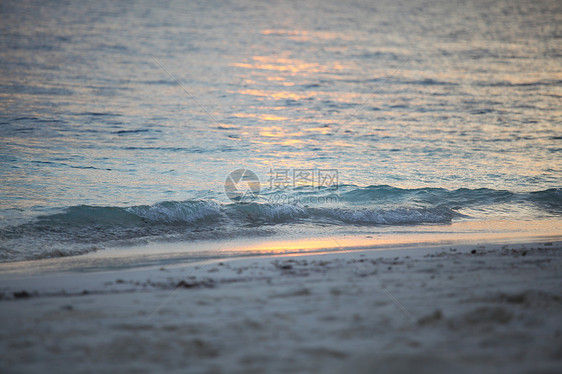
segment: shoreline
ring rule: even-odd
[[[175,242],[157,241],[142,245],[106,248],[80,255],[0,263],[0,280],[7,277],[26,275],[32,276],[45,274],[121,271],[164,266],[179,265],[205,261],[220,260],[226,261],[238,258],[275,256],[282,255],[298,255],[345,252],[403,250],[413,248],[423,248],[444,246],[525,244],[562,241],[562,221],[558,219],[544,219],[542,220],[496,220],[490,221],[472,220],[460,221],[445,225],[431,225],[376,227],[363,232],[336,232],[332,235],[327,232],[286,234],[261,237],[241,237],[229,239],[186,242]]]
[[[552,248],[562,248],[562,238],[556,236],[554,240],[539,240],[516,243],[508,243],[482,242],[478,244],[444,243],[418,243],[414,245],[377,248],[346,248],[338,250],[317,251],[292,253],[279,253],[207,259],[203,260],[145,266],[98,270],[80,269],[81,271],[72,270],[52,272],[26,272],[25,268],[15,272],[0,272],[0,301],[14,299],[10,294],[22,290],[30,296],[76,296],[92,293],[96,294],[144,291],[148,289],[160,289],[175,288],[174,284],[169,282],[169,279],[182,279],[186,277],[206,277],[210,268],[217,269],[218,264],[222,266],[249,266],[249,264],[265,264],[287,260],[316,261],[330,261],[336,259],[355,261],[365,258],[389,259],[404,258],[419,260],[439,254],[474,254],[481,254],[489,251],[498,252],[507,250],[524,252],[530,249],[548,250]],[[229,274],[236,282],[245,279],[237,274]],[[130,287],[105,288],[109,285],[122,285],[127,283]],[[129,278],[128,282],[113,282],[107,279],[118,279]],[[234,280],[228,277],[227,282]]]

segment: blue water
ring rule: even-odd
[[[446,224],[461,219],[560,219],[562,212],[562,112],[560,108],[562,93],[562,4],[557,1],[380,1],[238,2],[202,1],[74,2],[17,0],[0,3],[0,259],[4,261],[75,254],[113,246],[161,239],[185,241],[242,235],[273,235],[290,227],[358,227],[388,225]],[[239,168],[253,170],[262,185],[257,199],[246,204],[234,204],[223,191],[228,173]],[[291,172],[337,170],[337,179],[330,185],[299,186]],[[288,188],[279,190],[270,175],[289,171]]]

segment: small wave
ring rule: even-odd
[[[419,80],[404,81],[402,82],[406,84],[419,85],[427,85],[425,86],[438,85],[451,86],[458,85],[457,83],[453,82],[435,80],[430,78],[425,78],[427,79]]]
[[[115,131],[112,133],[119,135],[123,135],[141,133],[148,132],[152,131],[149,129],[136,129],[132,130],[121,130]]]
[[[144,220],[148,220],[153,222],[166,223],[194,223],[198,221],[203,221],[220,217],[221,213],[220,207],[217,203],[202,201],[186,201],[182,202],[164,202],[149,206],[140,206],[127,208],[126,211]]]
[[[377,209],[378,210],[368,209],[353,210],[349,209],[321,209],[316,211],[317,216],[326,216],[336,221],[346,224],[373,225],[398,225],[417,224],[440,223],[449,223],[455,217],[463,216],[451,209],[445,208],[398,208],[389,210]]]
[[[83,113],[78,113],[78,115],[87,116],[102,117],[110,117],[123,116],[120,114],[114,113],[96,112],[81,112]]]
[[[402,202],[409,201],[415,203],[427,204],[437,206],[465,206],[487,204],[509,201],[514,195],[513,193],[505,190],[495,190],[486,188],[474,189],[461,188],[454,190],[449,190],[442,188],[425,188],[405,189],[384,185],[374,185],[362,188],[356,188],[346,191],[341,194],[342,199],[346,201],[355,203],[376,202]]]
[[[132,245],[155,240],[178,240],[182,241],[203,240],[242,236],[257,236],[272,233],[276,225],[321,224],[346,225],[391,225],[437,223],[447,223],[456,215],[452,210],[444,208],[428,209],[365,209],[318,207],[311,207],[294,204],[270,204],[266,203],[226,204],[201,200],[202,201],[162,202],[157,204],[127,207],[112,207],[80,206],[69,207],[60,213],[41,216],[29,223],[0,230],[0,261],[9,261],[55,257],[83,254],[109,246],[124,245]]]
[[[84,169],[101,170],[110,171],[113,169],[105,168],[100,168],[92,166],[71,165],[67,163],[63,162],[42,161],[38,160],[32,160],[31,163],[36,164],[43,165],[47,165],[56,167],[60,166],[64,166],[76,169]]]
[[[151,205],[140,205],[127,207],[82,205],[69,207],[59,213],[40,216],[27,223],[0,229],[0,261],[10,261],[82,254],[110,246],[133,245],[156,240],[175,240],[185,241],[266,235],[276,232],[278,225],[353,225],[357,226],[446,224],[457,218],[467,216],[462,214],[463,209],[473,212],[511,204],[529,205],[555,215],[562,215],[562,189],[554,188],[542,191],[519,193],[485,188],[477,189],[462,188],[454,190],[439,188],[404,189],[385,185],[359,187],[352,185],[342,185],[337,188],[332,187],[310,191],[294,190],[288,203],[271,203],[274,194],[266,190],[261,197],[269,202],[262,201],[242,204],[225,204],[210,200],[166,201]]]
[[[561,80],[536,80],[538,81],[522,82],[499,81],[485,82],[477,82],[477,85],[487,87],[517,87],[540,86],[559,86],[562,82]]]
[[[242,219],[246,220],[250,223],[259,224],[272,224],[293,222],[297,222],[299,219],[308,218],[310,215],[307,208],[294,204],[268,204],[250,203],[248,204],[232,204],[225,207],[225,210],[228,216],[232,219]]]
[[[202,201],[186,201],[182,202],[164,202],[152,205],[135,206],[127,208],[119,207],[102,207],[81,205],[67,208],[61,213],[37,217],[39,218],[29,227],[51,228],[86,227],[92,226],[101,227],[107,226],[134,227],[162,224],[190,224],[220,214],[220,209],[216,203]]]
[[[557,214],[562,214],[562,188],[553,188],[542,191],[531,192],[523,196],[524,200],[528,200],[550,212]]]

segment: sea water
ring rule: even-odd
[[[562,212],[562,4],[558,1],[397,1],[193,1],[77,2],[17,0],[0,3],[0,261],[9,261],[63,256],[157,241],[190,242],[241,237],[275,236],[280,233],[371,232],[396,227],[444,226],[459,220],[561,220]]]

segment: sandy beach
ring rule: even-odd
[[[465,373],[553,373],[562,371],[562,241],[509,245],[463,245],[377,251],[357,251],[235,259],[122,271],[53,274],[29,276],[2,273],[0,311],[0,366],[3,373],[52,372],[88,373],[93,372],[263,373],[276,372],[322,373]]]
[[[529,373],[562,373],[562,58],[562,1],[488,0],[449,1],[445,0],[173,1],[81,1],[1,0],[0,9],[0,373],[346,373]]]

